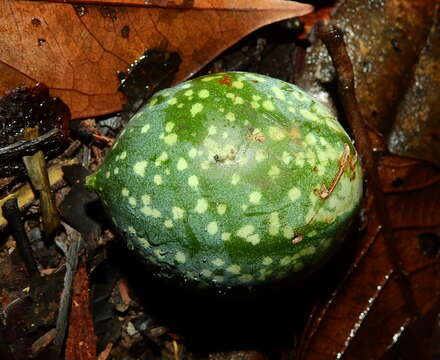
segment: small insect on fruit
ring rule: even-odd
[[[203,76],[159,92],[134,116],[120,135],[103,165],[87,181],[88,186],[98,193],[107,211],[131,248],[138,253],[163,276],[179,280],[193,280],[201,287],[233,287],[267,284],[286,279],[302,279],[323,264],[339,245],[358,207],[362,194],[362,176],[360,162],[350,139],[336,119],[327,109],[298,87],[273,78],[251,73],[232,72]]]

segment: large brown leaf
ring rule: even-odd
[[[420,162],[408,161],[408,159],[387,156],[382,160],[381,173],[384,190],[387,192],[387,203],[396,236],[396,248],[403,262],[403,267],[408,276],[410,293],[402,294],[393,265],[387,255],[386,245],[382,236],[380,221],[369,211],[367,228],[360,241],[355,259],[345,278],[329,301],[314,315],[302,346],[302,359],[312,360],[325,359],[379,359],[391,345],[395,343],[401,333],[412,320],[427,313],[438,300],[440,295],[440,264],[436,255],[423,252],[421,241],[426,234],[440,232],[440,172],[435,169]],[[415,301],[418,313],[413,314],[407,309],[406,296],[412,297]]]
[[[107,7],[91,5],[83,6],[67,4],[29,2],[12,0],[0,0],[0,27],[2,35],[0,41],[0,93],[22,84],[31,84],[37,81],[44,82],[51,90],[52,95],[60,97],[70,108],[74,118],[100,115],[120,110],[124,100],[118,90],[118,72],[126,70],[132,62],[141,56],[146,49],[158,48],[162,50],[178,52],[182,60],[175,82],[181,81],[193,74],[223,50],[255,29],[269,23],[310,12],[312,7],[305,4],[275,0],[226,0],[211,2],[204,0],[176,2],[150,1],[146,5],[175,6],[182,2],[180,8],[119,6]],[[132,0],[124,3],[132,4]]]
[[[333,294],[324,299],[312,316],[300,347],[301,360],[332,359],[379,359],[398,339],[404,330],[410,329],[412,321],[427,314],[440,299],[440,268],[438,248],[440,229],[440,170],[422,162],[384,155],[379,170],[387,200],[388,211],[395,233],[396,260],[391,258],[381,231],[381,222],[367,206],[366,232],[362,234],[355,258],[348,272]],[[436,51],[438,32],[435,22],[435,8],[438,3],[427,0],[373,0],[367,1],[347,0],[339,2],[330,21],[344,30],[349,54],[352,61],[356,80],[356,96],[363,116],[375,133],[399,132],[401,146],[407,146],[412,152],[399,151],[404,154],[434,161],[437,149],[425,149],[435,134],[434,118],[435,112],[428,108],[418,112],[425,104],[432,104],[432,110],[437,106],[434,100],[440,96],[438,84],[438,61],[430,58]],[[330,100],[327,84],[333,80],[334,71],[327,53],[321,44],[316,43],[307,55],[305,71],[298,77],[300,84],[324,99]],[[399,257],[402,261],[404,285],[394,266]],[[372,135],[383,150],[386,139]],[[425,248],[426,241],[433,243],[434,252]],[[372,195],[369,191],[365,201],[370,204]]]

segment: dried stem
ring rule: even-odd
[[[34,188],[38,193],[40,201],[40,206],[42,215],[43,227],[44,233],[48,236],[54,232],[60,226],[60,218],[57,209],[56,209],[49,181],[44,153],[39,151],[30,156],[23,156],[23,161],[29,176],[31,182]],[[25,137],[29,140],[37,138],[39,134],[38,127],[33,128],[25,128]]]
[[[348,122],[355,140],[357,149],[361,157],[367,180],[369,190],[373,195],[373,205],[382,227],[387,254],[395,272],[402,295],[405,299],[408,312],[414,317],[418,316],[419,312],[414,299],[412,295],[411,286],[403,265],[401,257],[397,250],[395,238],[386,203],[386,199],[380,183],[376,162],[369,139],[367,129],[361,115],[355,93],[355,87],[353,67],[347,52],[342,31],[336,27],[329,27],[321,25],[318,31],[318,36],[324,43],[331,57],[337,76],[338,93]]]
[[[24,156],[31,155],[40,150],[48,149],[53,146],[59,143],[62,132],[58,128],[54,128],[46,133],[31,140],[25,141],[26,140],[21,140],[13,143],[0,149],[0,164],[7,163],[19,159]]]

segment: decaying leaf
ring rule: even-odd
[[[396,154],[413,157],[426,160],[434,163],[440,166],[440,61],[440,5],[436,13],[436,20],[427,39],[427,42],[420,55],[417,66],[414,72],[414,76],[410,85],[397,110],[396,119],[391,130],[388,142],[388,146],[391,151]]]
[[[219,53],[253,30],[269,23],[296,16],[304,15],[313,9],[310,5],[277,0],[225,0],[214,3],[205,0],[175,2],[149,1],[145,5],[162,7],[135,7],[83,5],[80,0],[76,5],[12,0],[0,0],[2,38],[0,44],[0,92],[24,84],[32,84],[38,81],[44,82],[50,89],[52,94],[61,98],[70,107],[73,118],[94,116],[120,110],[124,101],[123,97],[118,91],[118,72],[126,69],[149,48],[178,53],[183,61],[174,82],[185,79],[193,74]]]
[[[367,227],[360,241],[355,260],[337,290],[319,305],[311,318],[300,348],[300,359],[379,359],[399,338],[404,331],[411,331],[410,323],[429,312],[438,301],[440,293],[438,250],[432,245],[428,251],[422,248],[423,241],[432,243],[438,236],[440,229],[439,215],[440,195],[439,170],[425,163],[405,158],[386,155],[382,158],[379,170],[387,200],[387,207],[394,230],[396,241],[394,248],[397,257],[402,259],[403,277],[399,276],[387,252],[380,221],[367,206]],[[377,0],[366,1],[348,0],[338,3],[329,22],[343,28],[356,80],[356,95],[363,117],[375,134],[388,134],[390,130],[406,138],[399,143],[412,149],[398,153],[434,161],[436,149],[426,149],[435,136],[423,145],[422,137],[435,132],[435,98],[440,96],[436,82],[435,49],[432,42],[438,36],[434,24],[436,4],[429,1]],[[298,77],[300,84],[334,106],[327,86],[334,80],[334,71],[324,46],[317,42],[307,55],[305,69]],[[379,137],[378,143],[385,142],[387,138]],[[407,279],[408,283],[402,286],[401,279]],[[365,200],[372,202],[370,192]],[[418,64],[415,76],[413,69]]]
[[[435,233],[440,231],[439,213],[434,210],[440,208],[440,180],[438,171],[422,163],[395,157],[386,157],[382,160],[381,173],[382,179],[387,196],[387,202],[397,241],[396,248],[403,262],[403,267],[408,276],[411,294],[402,294],[397,279],[397,274],[388,258],[380,224],[373,213],[369,213],[367,229],[361,239],[355,261],[329,302],[320,308],[313,318],[301,348],[301,359],[314,360],[323,359],[379,359],[398,339],[407,326],[417,317],[427,314],[440,297],[440,264],[435,254],[430,256],[420,248],[420,239],[428,228]],[[406,296],[412,297],[416,305],[416,312],[412,313],[406,303]],[[434,177],[438,180],[434,183],[430,180]]]
[[[430,0],[416,0],[412,1],[404,0],[347,0],[338,2],[330,22],[343,29],[356,80],[356,93],[363,117],[373,127],[384,134],[388,132],[394,120],[395,110],[411,80],[413,66],[417,63],[418,57],[427,37],[433,22],[436,3]],[[330,59],[322,43],[318,41],[309,50],[304,71],[298,78],[298,84],[322,99],[331,102],[328,98],[328,92],[322,85],[332,81],[334,74]]]

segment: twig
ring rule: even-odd
[[[23,156],[23,161],[34,189],[38,192],[42,217],[44,233],[48,236],[54,232],[60,226],[60,218],[54,202],[53,196],[50,187],[45,158],[42,151],[38,151],[34,155],[28,156]],[[29,140],[36,138],[39,132],[38,127],[33,128],[25,128],[25,137]]]
[[[420,314],[412,294],[410,282],[406,274],[401,257],[396,248],[396,242],[386,203],[386,199],[380,183],[376,161],[373,154],[366,127],[360,112],[355,93],[355,87],[353,67],[347,52],[342,30],[333,26],[329,27],[321,24],[318,30],[318,36],[324,43],[331,57],[337,76],[338,91],[347,121],[351,129],[356,145],[356,147],[361,157],[366,176],[369,189],[373,195],[373,205],[382,227],[387,255],[395,271],[402,296],[404,297],[408,312],[414,319]]]
[[[33,343],[31,347],[31,358],[34,358],[52,342],[56,336],[57,332],[55,328],[53,328],[44,334]]]
[[[8,221],[10,228],[11,226],[12,233],[15,239],[17,248],[22,259],[31,277],[40,276],[36,262],[34,258],[32,249],[28,238],[24,229],[23,224],[21,220],[20,210],[18,206],[18,202],[16,198],[11,198],[4,203],[2,207],[3,213],[5,217]]]
[[[18,201],[18,205],[21,212],[35,200],[35,196],[29,183],[26,183],[15,191],[0,200],[0,207],[8,200],[15,197]],[[62,181],[63,177],[63,173],[62,169],[64,166],[68,166],[79,163],[75,157],[74,159],[68,159],[58,162],[54,162],[48,169],[49,180],[52,188],[58,188]],[[7,220],[3,215],[3,211],[0,211],[0,230],[7,225]]]
[[[71,235],[69,237],[70,243],[68,248],[63,244],[58,244],[65,253],[66,257],[66,273],[64,279],[64,287],[63,294],[61,298],[56,326],[57,334],[54,343],[56,349],[59,354],[61,353],[65,338],[68,325],[69,309],[70,311],[72,292],[72,285],[75,273],[77,268],[79,252],[82,245],[82,237],[80,233],[64,224],[64,226],[68,229],[67,233]]]
[[[93,316],[91,312],[90,299],[90,283],[88,271],[86,269],[84,260],[75,274],[73,287],[72,306],[69,322],[68,338],[66,339],[65,360],[96,360],[97,355],[96,352],[97,337],[94,331]]]
[[[71,158],[74,154],[79,148],[82,145],[80,141],[78,140],[74,140],[68,147],[61,155],[62,158]]]
[[[31,140],[22,140],[15,142],[10,145],[0,148],[0,163],[5,163],[10,162],[14,160],[18,160],[22,157],[27,155],[31,155],[40,150],[47,149],[55,145],[53,143],[58,143],[62,133],[58,128],[54,128],[46,133]]]

